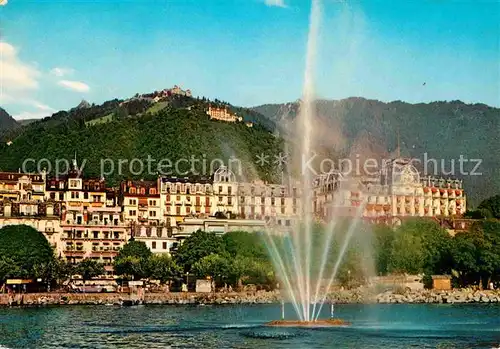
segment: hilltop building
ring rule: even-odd
[[[210,117],[210,119],[213,119],[228,122],[234,122],[241,121],[244,119],[230,112],[229,111],[227,107],[221,107],[210,105],[209,106],[207,112],[207,113]]]

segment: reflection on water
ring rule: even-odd
[[[368,306],[354,305],[336,306],[336,316],[352,322],[352,326],[348,328],[317,328],[311,329],[269,328],[262,325],[266,322],[278,318],[281,312],[279,305],[257,305],[253,306],[226,306],[214,307],[176,306],[110,307],[96,306],[81,306],[0,310],[0,349],[7,348],[252,348],[334,348],[489,348],[498,348],[500,341],[500,307],[496,305],[375,305]],[[322,317],[328,317],[325,310]]]

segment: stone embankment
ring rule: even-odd
[[[269,304],[282,302],[279,292],[273,292],[257,291],[259,292],[205,293],[147,293],[142,297],[118,293],[33,293],[13,295],[0,294],[0,306],[30,306],[53,305],[123,305],[146,304],[168,305],[203,304]],[[390,291],[378,294],[372,293],[365,289],[357,289],[333,292],[325,299],[325,303],[348,304],[372,304],[379,303],[384,304],[407,303],[500,303],[500,291],[475,291],[468,289],[445,291],[424,290],[401,293]]]
[[[0,306],[28,306],[51,305],[110,305],[159,304],[181,305],[186,304],[264,304],[275,303],[279,301],[280,297],[279,292],[217,293],[146,293],[142,298],[136,295],[132,295],[117,293],[52,293],[32,293],[12,295],[0,294]]]
[[[482,291],[467,289],[456,289],[458,290],[442,291],[427,290],[408,292],[402,294],[387,292],[377,295],[376,298],[377,303],[500,303],[500,291],[497,290],[493,291]]]

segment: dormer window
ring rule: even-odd
[[[140,194],[143,195],[145,195],[145,188],[141,188],[140,190]]]
[[[132,188],[129,188],[130,193],[132,194],[136,194],[136,188],[134,187],[130,187]]]
[[[155,195],[156,193],[156,189],[154,188],[150,188],[149,191],[150,196],[151,195]]]

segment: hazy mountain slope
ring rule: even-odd
[[[379,148],[380,156],[396,155],[398,136],[402,155],[414,157],[423,160],[428,159],[427,173],[435,174],[432,159],[437,159],[438,168],[436,174],[445,177],[454,168],[455,176],[463,179],[472,204],[476,204],[482,199],[500,192],[500,135],[500,109],[487,106],[483,104],[466,104],[460,101],[411,104],[399,101],[388,103],[360,98],[349,98],[344,100],[336,101],[321,100],[317,102],[318,123],[320,124],[321,137],[326,139],[328,143],[335,146],[337,152],[347,155],[362,142],[366,146],[368,142],[375,148]],[[287,122],[292,124],[299,109],[299,103],[271,104],[258,106],[253,109],[278,123],[278,128]],[[474,176],[469,174],[475,166],[475,159],[481,159],[481,165]],[[464,171],[460,171],[460,156],[470,161],[464,163],[463,167]]]
[[[18,122],[4,109],[0,107],[0,133],[14,129],[19,127],[20,126]]]

